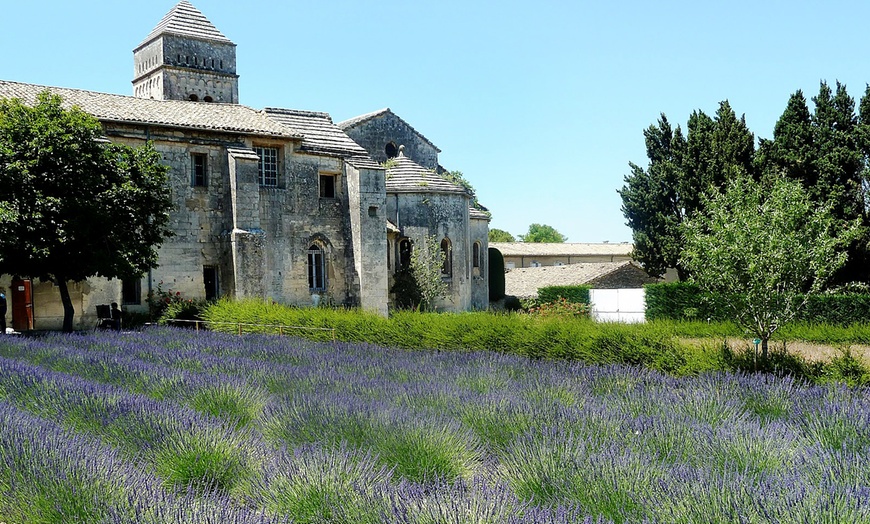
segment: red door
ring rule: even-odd
[[[33,330],[33,324],[32,284],[31,280],[14,279],[11,284],[12,292],[12,326],[14,330],[19,332]]]

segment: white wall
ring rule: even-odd
[[[590,289],[590,300],[592,307],[592,316],[596,321],[636,323],[645,321],[645,291],[642,287],[634,289]]]

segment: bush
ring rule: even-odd
[[[646,315],[647,320],[698,320],[727,321],[731,315],[727,308],[727,298],[703,292],[696,285],[684,282],[650,284],[645,287]],[[867,322],[870,317],[870,294],[849,293],[851,294],[823,294],[810,296],[805,307],[793,321],[845,326],[851,324]]]
[[[579,318],[589,318],[590,312],[590,308],[587,302],[571,302],[567,298],[559,297],[553,301],[541,303],[541,304],[530,308],[528,312],[533,315],[538,315],[544,317]]]
[[[202,320],[201,316],[209,303],[202,299],[194,299],[184,298],[180,292],[174,292],[170,289],[165,291],[162,287],[162,280],[158,285],[156,290],[149,292],[147,299],[151,320],[163,324],[172,323],[173,320]]]
[[[585,285],[578,285],[576,286],[549,286],[538,289],[538,302],[542,304],[555,302],[561,298],[571,303],[584,304],[588,305],[590,301],[590,294],[591,286]]]
[[[204,315],[213,330],[239,333],[239,323],[261,325],[243,325],[241,331],[248,333],[293,334],[316,340],[335,340],[419,350],[491,351],[516,354],[533,359],[559,359],[599,364],[619,363],[643,366],[680,376],[716,371],[766,372],[791,376],[813,382],[835,380],[857,385],[870,383],[870,372],[854,357],[836,359],[830,363],[809,362],[784,350],[781,344],[772,345],[769,360],[758,359],[750,346],[734,351],[721,342],[724,338],[742,335],[733,324],[679,321],[653,321],[636,325],[598,323],[574,313],[579,305],[564,301],[548,306],[553,312],[565,308],[558,314],[489,313],[483,312],[455,313],[422,313],[414,311],[397,311],[388,318],[358,310],[341,310],[325,308],[298,308],[256,301],[234,302],[223,300],[208,307]],[[870,339],[870,324],[847,328],[813,325],[813,333],[842,341],[851,337]],[[296,331],[287,326],[319,329]],[[701,339],[707,342],[687,341],[683,338]]]

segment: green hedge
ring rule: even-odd
[[[646,316],[648,320],[693,320],[730,321],[731,315],[724,299],[701,291],[696,285],[684,282],[652,284],[645,286]],[[820,324],[847,325],[870,322],[870,294],[849,294],[833,295],[823,294],[810,296],[806,306],[794,321]]]
[[[399,311],[387,318],[357,310],[342,310],[326,308],[298,308],[255,301],[235,302],[224,300],[210,306],[203,315],[213,330],[230,332],[288,334],[319,340],[364,343],[418,350],[485,350],[516,354],[531,358],[564,359],[599,364],[618,363],[640,365],[679,375],[715,371],[741,370],[750,372],[759,369],[779,374],[792,374],[797,377],[817,382],[834,381],[865,385],[870,384],[870,369],[846,352],[829,363],[808,362],[794,355],[773,351],[770,362],[759,368],[748,342],[744,349],[735,351],[722,346],[722,337],[740,337],[740,331],[733,324],[663,320],[638,324],[597,323],[586,319],[546,318],[523,314],[496,314],[481,312],[446,314]],[[870,343],[870,324],[859,324],[848,327],[825,325],[792,324],[784,327],[782,335],[789,339],[814,340],[821,342]],[[699,344],[682,341],[685,337],[709,339],[707,343]],[[296,330],[287,326],[316,328]]]
[[[486,350],[523,355],[532,358],[553,358],[575,360],[591,363],[614,363],[641,364],[672,373],[681,373],[687,360],[684,354],[697,351],[684,345],[668,333],[654,328],[615,324],[599,324],[587,319],[542,318],[523,314],[494,314],[486,312],[452,313],[424,313],[409,311],[396,311],[388,318],[357,310],[337,310],[326,308],[298,308],[255,301],[235,302],[224,300],[209,307],[204,316],[213,330],[229,332],[291,334],[324,341],[335,340],[347,342],[368,343],[411,349],[464,350]],[[324,331],[302,329],[296,330],[287,326],[310,328],[330,328]]]
[[[569,302],[573,303],[586,304],[590,304],[590,292],[591,286],[585,285],[578,285],[574,286],[551,286],[543,287],[538,289],[538,303],[550,303],[555,302],[562,297]]]

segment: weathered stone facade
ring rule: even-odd
[[[373,160],[382,164],[398,156],[401,148],[405,156],[426,169],[438,170],[438,154],[440,150],[431,142],[407,123],[387,108],[379,111],[354,118],[338,124],[354,141],[364,148]]]
[[[302,306],[317,303],[357,306],[386,315],[391,304],[389,291],[396,264],[397,240],[434,235],[451,243],[452,273],[446,276],[452,296],[442,304],[443,309],[460,310],[487,308],[486,242],[489,216],[469,209],[469,196],[463,189],[436,175],[438,148],[389,111],[355,119],[357,126],[338,127],[327,114],[274,108],[259,111],[239,105],[234,44],[216,30],[200,12],[184,0],[171,11],[134,52],[134,97],[0,81],[0,98],[19,98],[31,104],[45,88],[60,95],[67,105],[77,105],[102,121],[107,139],[138,147],[150,141],[169,167],[173,206],[170,225],[175,234],[159,247],[159,264],[135,283],[95,278],[71,286],[78,329],[93,326],[96,305],[119,302],[125,310],[146,311],[148,292],[172,290],[188,298],[234,297],[268,300]],[[58,292],[50,283],[33,282],[35,329],[57,329],[63,321]],[[418,161],[403,159],[410,171],[391,178],[382,141],[407,146]],[[0,287],[10,288],[11,278],[0,276]],[[379,142],[382,156],[367,149]],[[483,254],[473,260],[475,242]]]

